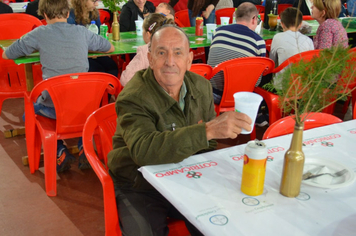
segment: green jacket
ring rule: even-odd
[[[205,123],[215,117],[212,89],[209,81],[200,76],[190,72],[186,72],[184,80],[187,89],[187,93],[185,97],[185,107],[183,112],[176,101],[167,94],[154,78],[153,71],[149,69],[137,72],[120,94],[116,102],[116,111],[118,115],[118,120],[117,129],[113,139],[113,149],[108,156],[108,164],[111,176],[113,177],[115,185],[123,187],[134,188],[138,190],[149,190],[153,188],[143,177],[138,170],[140,166],[173,163],[177,163],[194,154],[200,152],[212,150],[216,148],[216,140],[207,141],[205,127]]]

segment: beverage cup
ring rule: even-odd
[[[249,134],[252,132],[256,118],[259,107],[263,99],[262,96],[259,95],[255,93],[249,92],[238,92],[233,95],[235,103],[235,111],[243,113],[247,115],[251,118],[252,122],[251,127],[251,131],[247,131],[243,129],[242,130],[241,134]]]
[[[229,25],[229,23],[230,17],[220,17],[221,23],[221,25]]]
[[[139,20],[137,20],[135,21],[136,27],[136,33],[138,36],[142,36],[143,34],[142,27],[143,21]]]
[[[215,30],[217,26],[217,25],[213,23],[208,23],[206,24],[207,34],[207,38],[208,40],[212,40],[212,37]]]

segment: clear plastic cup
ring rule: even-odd
[[[143,34],[142,26],[143,22],[142,20],[137,20],[135,21],[136,27],[136,33],[138,36],[142,36]]]
[[[251,92],[238,92],[233,95],[235,103],[235,111],[243,113],[247,115],[251,118],[252,122],[251,127],[251,131],[247,131],[243,129],[242,130],[241,134],[250,134],[253,130],[257,114],[259,107],[263,99],[261,95]]]
[[[207,38],[208,40],[212,40],[212,37],[215,30],[217,26],[217,24],[212,23],[208,23],[206,24],[207,34]]]
[[[220,17],[221,23],[221,25],[229,25],[229,23],[230,17]]]

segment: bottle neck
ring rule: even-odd
[[[290,149],[297,150],[302,150],[303,136],[304,123],[297,123],[296,121],[296,125],[295,123],[292,139]]]

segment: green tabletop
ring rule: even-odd
[[[135,32],[121,32],[120,35],[120,41],[112,41],[110,38],[109,41],[115,46],[115,51],[111,53],[107,54],[97,53],[89,53],[89,57],[101,56],[110,55],[117,55],[131,53],[136,53],[137,47],[146,44],[141,36],[137,36]],[[206,31],[206,27],[204,27],[203,36],[195,36],[195,27],[187,27],[183,29],[189,37],[190,45],[191,48],[207,47],[211,45],[211,40],[207,39]],[[31,55],[14,60],[16,64],[23,64],[40,62],[39,53],[33,53]],[[272,39],[274,35],[281,31],[270,31],[263,28],[260,33],[261,37],[265,40]],[[316,32],[319,25],[314,19],[313,21],[307,21],[312,28],[311,34],[306,34],[309,36],[315,36]],[[0,47],[4,49],[12,44],[16,39],[11,40],[0,40]],[[352,33],[356,32],[356,28],[349,27],[346,29],[347,33]]]

